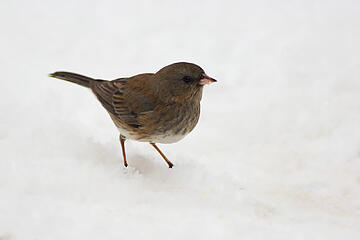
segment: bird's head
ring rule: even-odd
[[[189,100],[192,98],[197,98],[201,99],[201,95],[203,86],[217,81],[205,74],[204,70],[200,67],[194,64],[185,62],[179,62],[167,66],[159,70],[154,76],[154,81],[158,87],[158,90],[163,93],[161,95],[169,99],[167,100],[184,101]]]

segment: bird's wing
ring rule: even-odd
[[[141,124],[138,120],[138,116],[139,116],[147,112],[151,111],[155,108],[155,104],[147,97],[143,94],[141,90],[145,87],[142,83],[148,76],[140,76],[139,75],[135,78],[123,78],[112,81],[100,81],[93,85],[92,89],[97,98],[109,113],[118,120],[132,127],[137,128],[141,126]],[[131,86],[127,86],[127,81],[134,81]]]

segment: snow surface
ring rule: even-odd
[[[0,12],[1,45],[0,158],[0,240],[95,239],[360,239],[360,1],[177,1],[26,1],[2,0]],[[171,170],[149,144],[127,141],[129,168],[123,168],[118,133],[104,109],[85,88],[47,77],[48,73],[59,70],[69,70],[98,78],[111,79],[147,72],[153,72],[166,65],[178,61],[189,61],[201,65],[209,75],[220,80],[204,89],[200,122],[194,131],[179,143],[159,146],[176,165]]]

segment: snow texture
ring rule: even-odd
[[[2,0],[0,12],[1,45],[0,158],[0,240],[91,239],[346,239],[360,239],[360,1],[312,1],[308,0],[278,1],[90,1],[28,1]],[[106,79],[129,76],[144,72],[153,72],[166,65],[178,61],[194,62],[203,67],[208,74],[219,82],[205,87],[202,102],[202,114],[198,125],[192,133],[178,143],[159,146],[176,165],[171,170],[149,144],[127,141],[128,168],[123,168],[118,133],[106,112],[87,89],[46,76],[53,71],[66,70]]]

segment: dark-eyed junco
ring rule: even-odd
[[[183,62],[179,62],[167,66],[155,73],[145,73],[126,78],[119,78],[112,81],[94,79],[70,72],[55,72],[49,76],[75,83],[91,89],[103,106],[107,111],[120,132],[120,139],[125,167],[127,164],[124,143],[126,139],[132,139],[143,142],[149,142],[161,155],[167,163],[170,169],[173,165],[155,144],[158,143],[173,143],[179,141],[189,133],[194,128],[198,121],[200,113],[200,102],[202,95],[203,86],[217,81],[205,74],[203,69],[195,64]]]

